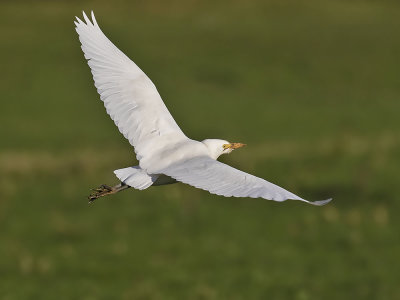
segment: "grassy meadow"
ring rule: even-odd
[[[400,4],[394,1],[289,0],[215,1],[119,1],[0,1],[0,38],[1,94],[0,125],[0,299],[326,299],[400,299],[400,220],[397,216],[400,208]],[[92,188],[104,183],[117,184],[112,170],[136,164],[134,152],[107,115],[95,89],[74,28],[73,17],[92,9],[106,35],[147,73],[156,85],[171,113],[187,135],[193,139],[220,138],[249,145],[220,160],[269,180],[307,199],[318,200],[333,197],[333,202],[323,207],[315,207],[295,201],[280,203],[258,199],[223,198],[182,184],[151,188],[144,191],[128,190],[88,206],[86,198]]]

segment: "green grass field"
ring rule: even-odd
[[[400,120],[400,5],[394,1],[341,1],[337,0],[283,1],[127,1],[4,1],[0,3],[0,64],[1,68],[0,151],[0,299],[400,299],[400,221],[397,217],[400,207]],[[105,34],[149,75],[178,123],[189,137],[196,139],[218,138],[247,143],[247,147],[221,159],[225,162],[278,184],[310,200],[334,198],[333,202],[323,207],[315,207],[294,201],[279,203],[258,199],[235,199],[219,197],[182,184],[151,188],[144,191],[129,190],[88,206],[86,198],[92,188],[104,183],[117,183],[112,170],[136,164],[133,150],[108,117],[94,87],[89,69],[83,57],[73,23],[74,17],[92,9]]]

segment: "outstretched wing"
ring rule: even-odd
[[[242,197],[261,198],[278,201],[284,201],[290,199],[303,201],[315,205],[323,205],[329,202],[331,199],[313,202],[305,200],[294,194],[282,188],[263,179],[241,171],[205,156],[200,157],[195,157],[188,160],[177,162],[162,170],[159,171],[179,181],[210,192],[211,193],[228,197]]]
[[[131,145],[135,147],[135,151],[139,154],[137,150],[141,143],[163,136],[170,135],[176,137],[186,137],[185,136],[169,112],[162,100],[155,86],[142,70],[110,41],[103,33],[97,23],[93,13],[91,15],[92,19],[91,21],[83,11],[84,22],[78,18],[75,23],[82,49],[91,69],[96,87],[101,99],[104,103],[107,112],[111,117],[121,132],[129,141]]]

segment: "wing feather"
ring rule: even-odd
[[[244,172],[217,161],[207,156],[202,156],[175,163],[160,171],[160,172],[173,178],[179,181],[210,192],[211,193],[228,197],[241,197],[262,198],[277,201],[284,201],[290,199],[303,201],[315,205],[323,205],[329,202],[331,199],[313,202],[305,200],[294,194],[278,186],[263,179]]]
[[[108,39],[101,30],[92,12],[91,19],[83,12],[83,21],[77,17],[75,22],[76,28],[84,55],[88,61],[98,93],[105,106],[107,112],[111,117],[120,131],[131,143],[139,157],[143,157],[146,153],[140,153],[140,146],[150,142],[162,136],[186,137],[174,120],[161,98],[155,86],[143,71]]]

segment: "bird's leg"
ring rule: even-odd
[[[121,183],[117,185],[112,187],[105,185],[104,184],[97,188],[95,189],[91,189],[94,191],[88,196],[89,202],[90,203],[99,198],[107,195],[114,194],[125,189],[130,188],[130,186],[122,182]]]

